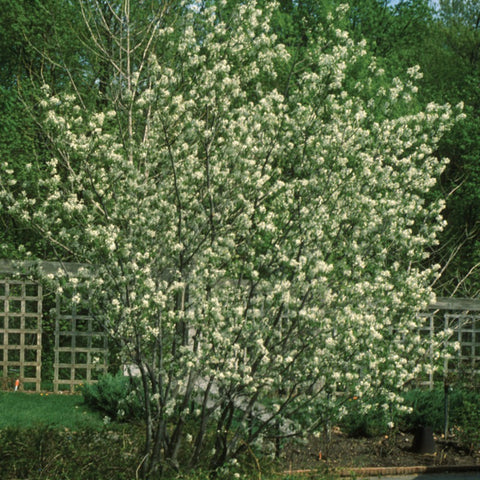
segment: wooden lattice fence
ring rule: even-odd
[[[0,279],[0,339],[2,348],[0,350],[0,364],[3,388],[13,385],[16,379],[21,379],[23,386],[28,388],[32,386],[36,391],[40,391],[41,385],[42,321],[42,289],[41,285],[29,281],[5,279]]]
[[[107,372],[107,364],[108,350],[107,337],[103,329],[95,321],[87,309],[83,309],[80,305],[63,302],[61,297],[57,296],[56,305],[55,332],[54,390],[58,392],[67,388],[72,392],[80,385],[96,381],[100,374]]]
[[[20,263],[0,260],[0,388],[11,389],[16,379],[20,380],[20,388],[24,389],[40,391],[42,378],[42,309],[44,292],[40,284],[27,279],[21,272],[27,271],[36,265],[26,262]],[[68,390],[72,392],[81,384],[94,382],[99,376],[107,370],[108,348],[106,334],[94,320],[89,311],[67,301],[65,297],[57,295],[55,301],[53,359],[53,380],[54,392]],[[42,266],[45,272],[54,274],[61,268],[71,273],[75,273],[80,265],[43,262]]]
[[[433,339],[440,332],[452,332],[446,338],[441,347],[442,368],[435,372],[430,373],[426,383],[431,389],[436,381],[447,381],[452,382],[461,381],[463,377],[467,376],[469,382],[479,382],[480,378],[480,300],[456,298],[439,298],[435,304],[431,305],[429,311],[423,314],[424,322],[421,330],[424,336]]]

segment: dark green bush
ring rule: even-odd
[[[371,437],[384,434],[389,430],[388,424],[391,420],[391,417],[387,411],[381,408],[374,408],[366,413],[362,411],[362,405],[360,399],[349,400],[349,413],[340,421],[340,426],[345,433],[353,437]]]
[[[411,411],[401,416],[399,420],[400,428],[405,431],[414,431],[417,427],[428,426],[439,432],[443,430],[444,426],[444,393],[443,387],[430,390],[416,389],[406,392],[404,396],[406,406],[410,407]]]
[[[477,397],[475,402],[471,402],[469,398],[464,401],[463,408],[459,415],[458,427],[455,432],[458,437],[459,443],[467,450],[471,453],[480,447],[480,407],[479,398]]]
[[[432,390],[424,389],[414,389],[404,393],[405,406],[409,407],[409,413],[397,414],[394,419],[388,412],[381,408],[373,409],[366,413],[362,412],[362,407],[360,398],[349,405],[349,414],[339,423],[342,430],[349,435],[356,437],[371,437],[389,432],[388,423],[393,420],[396,426],[402,431],[413,432],[417,427],[428,426],[438,433],[443,432],[445,427],[445,393],[443,385],[439,385]],[[449,388],[448,397],[448,424],[450,428],[456,427],[458,431],[475,442],[480,443],[480,418],[477,414],[480,410],[480,393],[460,387]]]
[[[375,414],[365,414],[360,416],[358,415],[350,414],[342,420],[341,427],[346,434],[353,437],[372,437],[383,434],[388,430],[387,422],[380,416]]]
[[[84,401],[88,406],[101,412],[108,416],[112,420],[119,421],[133,420],[142,418],[144,409],[141,401],[136,391],[138,384],[135,380],[119,373],[115,375],[108,374],[101,376],[97,383],[84,385],[82,391]]]
[[[28,478],[34,480],[58,478],[84,480],[99,480],[108,479],[129,480],[135,477],[135,472],[141,457],[140,451],[142,432],[129,426],[127,431],[118,429],[114,430],[106,430],[84,429],[74,432],[67,430],[58,430],[43,426],[25,429],[17,428],[7,428],[0,431],[0,479],[9,479]]]
[[[427,426],[432,427],[434,431],[441,432],[444,430],[445,422],[445,393],[443,385],[440,385],[431,390],[416,389],[406,392],[404,396],[406,405],[411,407],[412,411],[402,416],[399,421],[400,428],[405,431],[413,431],[416,427],[423,426]],[[448,414],[450,427],[469,428],[472,421],[468,420],[473,405],[480,405],[480,393],[465,389],[465,388],[454,387],[449,389],[448,394]]]

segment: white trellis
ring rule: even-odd
[[[106,333],[95,321],[88,310],[82,310],[79,305],[68,303],[64,304],[61,297],[57,295],[56,304],[55,331],[54,391],[56,392],[68,389],[73,393],[79,385],[96,381],[99,375],[107,371],[108,346]]]
[[[436,380],[454,379],[467,374],[472,382],[477,378],[480,378],[480,300],[459,298],[439,298],[435,304],[431,305],[428,312],[421,314],[425,321],[421,330],[423,335],[430,338],[441,332],[452,332],[444,340],[443,349],[447,356],[443,355],[443,366],[440,377],[434,372],[430,374],[427,380],[427,385],[432,388]],[[456,344],[460,345],[458,349],[454,349]]]
[[[43,290],[40,284],[28,279],[26,273],[36,267],[34,262],[14,262],[0,259],[0,362],[1,388],[11,389],[18,378],[22,389],[41,391],[42,317]],[[85,311],[57,296],[55,303],[55,327],[53,377],[54,391],[68,390],[73,392],[79,384],[94,382],[100,374],[107,370],[108,349],[106,333],[95,322],[89,312]],[[42,262],[42,267],[45,272],[54,274],[61,268],[71,273],[75,273],[81,265],[50,262]]]
[[[34,389],[40,392],[41,384],[42,315],[42,286],[33,282],[5,278],[0,280],[0,370],[2,377],[2,384],[4,388],[12,387],[14,382],[18,380],[22,388]]]

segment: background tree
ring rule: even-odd
[[[40,163],[50,156],[49,147],[41,127],[36,121],[38,113],[38,93],[42,84],[49,83],[53,91],[71,89],[73,84],[82,89],[89,88],[80,45],[72,31],[80,32],[81,26],[78,22],[78,16],[73,4],[51,0],[43,2],[33,1],[17,2],[9,0],[0,0],[0,7],[3,12],[0,21],[0,110],[2,114],[2,129],[0,129],[0,157],[14,160],[19,181],[23,178],[27,165],[31,164],[33,159]],[[0,233],[0,256],[8,258],[23,258],[25,254],[23,246],[48,256],[48,246],[25,225],[20,225],[17,219],[2,211],[1,220],[3,226]]]
[[[446,266],[436,288],[443,294],[476,297],[480,293],[478,234],[479,236],[479,191],[478,187],[480,146],[479,127],[479,97],[478,92],[479,66],[478,50],[480,43],[479,21],[480,17],[480,3],[476,1],[457,2],[453,1],[441,1],[434,38],[437,48],[432,50],[432,59],[429,65],[431,79],[429,91],[438,99],[442,98],[452,102],[461,101],[465,103],[466,119],[453,130],[440,144],[439,153],[450,156],[451,162],[444,174],[441,181],[442,194],[448,198],[445,216],[448,222],[448,226],[441,238],[441,248],[438,252],[438,260]]]

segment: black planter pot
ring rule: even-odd
[[[435,442],[433,436],[433,429],[430,427],[418,427],[415,432],[414,437],[412,444],[412,450],[414,453],[425,454],[432,454],[436,452],[436,447]]]

